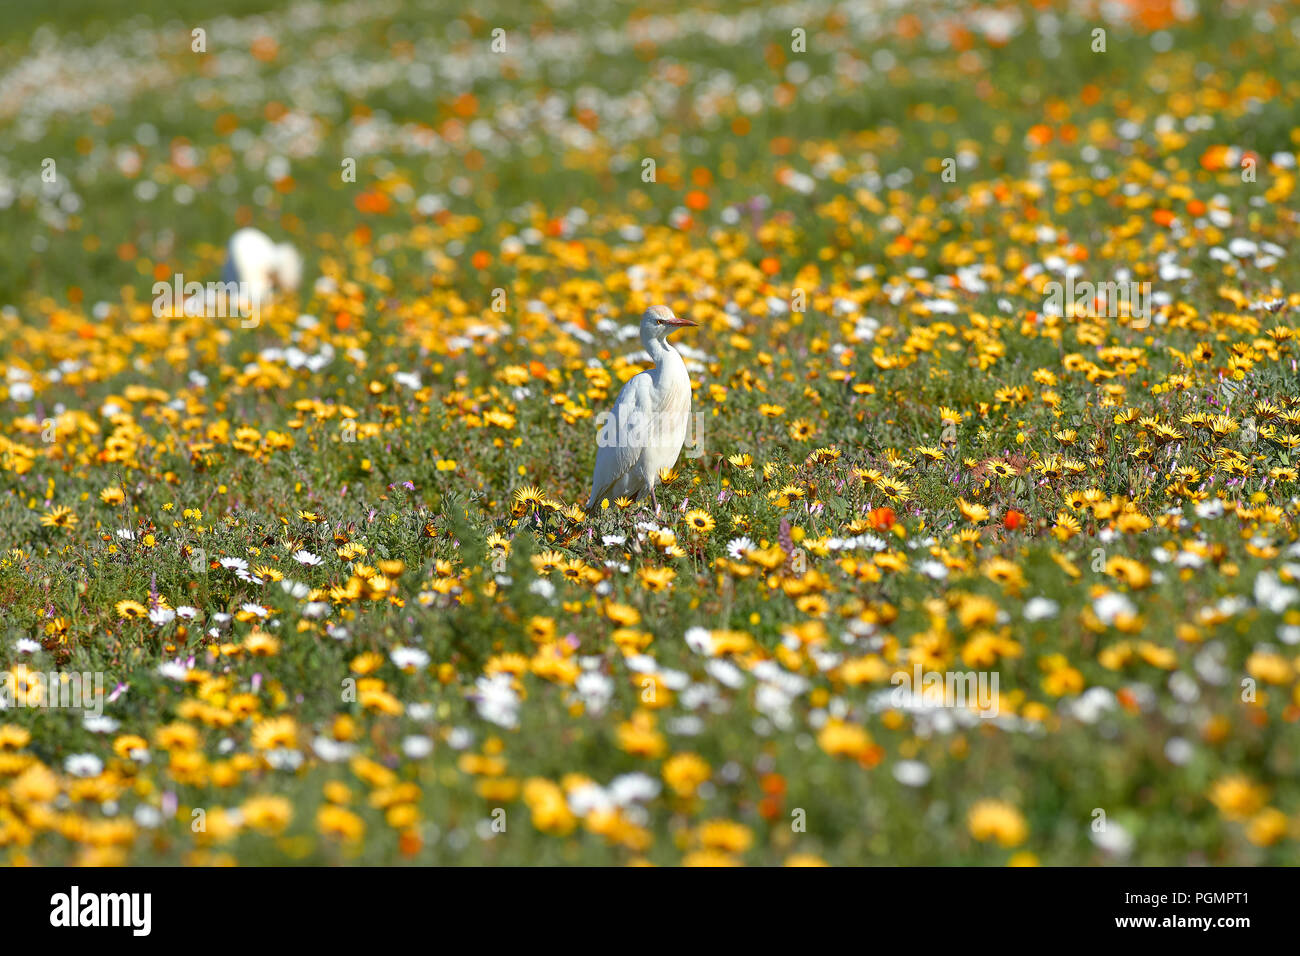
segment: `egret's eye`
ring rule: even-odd
[[[664,324],[663,320],[656,320],[656,323],[661,325]]]

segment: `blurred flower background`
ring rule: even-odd
[[[1294,3],[1104,2],[477,3],[196,1],[185,5],[55,0],[8,11],[0,56],[0,858],[9,863],[1283,864],[1300,861],[1300,598],[1297,178],[1300,10]],[[661,302],[702,325],[677,343],[691,372],[701,447],[666,476],[659,516],[630,501],[584,516],[599,414],[646,361],[635,338],[640,312]],[[257,323],[156,306],[155,283],[218,280],[231,233],[245,226],[293,244],[305,260],[303,283],[263,308]],[[104,675],[102,714],[57,705],[70,673]],[[911,675],[980,676],[988,699],[958,702]]]

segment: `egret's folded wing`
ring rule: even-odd
[[[620,392],[609,415],[604,420],[598,436],[599,445],[593,476],[591,497],[587,505],[587,511],[598,507],[614,485],[628,473],[643,454],[647,430],[653,423],[654,406],[650,376],[643,372],[629,380]]]

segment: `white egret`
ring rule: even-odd
[[[600,433],[588,512],[599,508],[603,500],[624,497],[634,500],[648,490],[657,512],[658,507],[655,489],[661,470],[674,466],[686,438],[691,406],[691,382],[682,356],[666,341],[670,332],[699,324],[676,316],[670,308],[661,305],[648,308],[640,322],[640,340],[656,366],[638,374],[624,384]]]
[[[254,228],[242,228],[235,233],[228,242],[227,257],[221,282],[239,282],[245,284],[242,293],[256,303],[264,302],[277,287],[291,291],[297,288],[301,280],[302,260],[295,248],[287,243],[276,243],[264,233]]]

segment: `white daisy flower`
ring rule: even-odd
[[[931,771],[924,763],[914,760],[900,760],[893,767],[893,775],[898,782],[908,787],[919,787],[925,785],[931,779]]]
[[[160,627],[170,622],[175,619],[177,615],[175,610],[167,607],[155,607],[149,611],[148,616],[153,624]]]
[[[433,752],[434,744],[429,737],[421,735],[409,735],[402,739],[402,749],[405,755],[412,759],[421,759],[428,756]]]
[[[64,760],[64,771],[73,776],[85,778],[98,776],[103,770],[104,766],[103,761],[94,754],[72,754]]]
[[[1041,597],[1034,597],[1027,602],[1024,608],[1024,616],[1026,620],[1036,621],[1055,617],[1059,610],[1057,602]]]
[[[402,670],[413,669],[423,669],[429,665],[431,658],[423,649],[399,646],[392,649],[390,653],[390,658],[397,667]]]
[[[706,655],[713,655],[713,641],[710,630],[697,626],[688,629],[685,635],[685,642],[695,653]]]
[[[93,733],[114,733],[120,726],[120,722],[113,718],[103,715],[85,715],[83,722],[83,726],[89,731]]]
[[[726,548],[729,555],[734,561],[740,561],[745,559],[749,551],[755,549],[756,545],[752,540],[745,536],[741,536],[733,539],[727,543]]]

